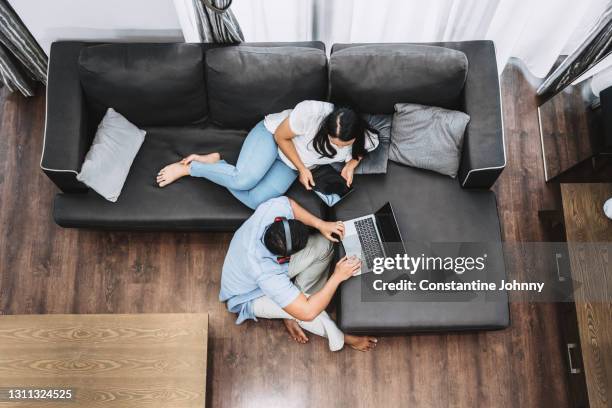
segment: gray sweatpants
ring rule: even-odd
[[[310,237],[306,247],[292,256],[289,265],[289,277],[293,279],[296,286],[307,296],[315,293],[323,287],[327,279],[327,273],[333,254],[333,247],[331,242],[318,233]],[[294,319],[305,330],[328,339],[330,350],[335,351],[342,349],[344,342],[344,335],[325,311],[321,312],[316,318],[309,322],[300,321],[295,319],[268,297],[264,296],[254,300],[253,307],[256,317],[272,319]]]

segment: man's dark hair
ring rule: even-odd
[[[282,222],[275,222],[270,224],[264,234],[263,241],[267,249],[276,256],[288,256],[287,251],[284,227]],[[291,235],[293,253],[294,253],[306,247],[310,231],[306,225],[299,221],[291,218],[288,222]]]

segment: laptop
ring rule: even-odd
[[[404,255],[406,251],[392,206],[388,202],[373,214],[349,220],[344,222],[345,228],[344,238],[342,240],[342,245],[347,256],[356,256],[362,260],[362,266],[360,272],[356,275],[372,271],[374,264],[374,259],[380,257],[394,257],[399,254]]]

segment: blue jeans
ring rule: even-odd
[[[235,166],[229,164],[223,160],[213,164],[209,164],[193,161],[190,166],[190,175],[194,177],[202,177],[227,188],[235,197],[250,208],[255,209],[258,205],[267,200],[285,194],[297,176],[297,172],[286,165],[278,156],[278,147],[274,139],[273,133],[268,132],[262,120],[248,134],[241,148],[237,162]]]

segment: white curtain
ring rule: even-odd
[[[314,13],[314,0],[234,0],[232,8],[245,36],[245,42],[290,41],[309,41],[313,39]]]
[[[540,78],[546,75],[560,54],[566,54],[586,36],[588,29],[605,8],[608,0],[374,0],[234,0],[233,10],[243,29],[246,41],[277,41],[322,40],[330,47],[333,43],[366,42],[421,42],[489,39],[495,41],[500,73],[510,57],[517,57],[523,60],[532,73]]]
[[[185,42],[194,43],[207,42],[230,43],[236,43],[242,41],[242,34],[240,24],[236,22],[233,12],[233,8],[231,8],[225,13],[219,14],[214,12],[200,0],[172,0],[173,2]],[[212,5],[222,8],[225,7],[225,2],[218,1]]]

